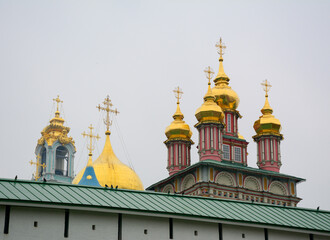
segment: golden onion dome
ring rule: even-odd
[[[215,86],[212,90],[213,94],[215,95],[217,104],[221,107],[223,111],[228,110],[236,110],[239,104],[239,98],[237,94],[229,85],[229,81],[230,81],[229,77],[225,74],[223,64],[223,56],[224,52],[222,51],[227,47],[222,43],[222,39],[220,37],[220,42],[215,45],[219,49],[218,52],[220,56],[219,61],[219,70],[217,75],[215,79],[214,78]]]
[[[219,65],[219,71],[215,79],[214,78],[215,86],[212,90],[213,93],[216,98],[216,101],[219,106],[224,110],[236,110],[239,104],[240,100],[237,94],[229,85],[229,81],[230,81],[229,77],[225,74],[223,66],[223,59],[222,56],[219,60],[220,64]]]
[[[115,187],[117,186],[121,189],[144,190],[143,185],[139,177],[133,169],[124,164],[118,159],[113,151],[110,140],[109,134],[111,132],[107,131],[105,144],[102,152],[98,158],[91,164],[94,169],[96,177],[100,185],[104,187],[106,185]],[[73,184],[78,184],[83,176],[86,168],[84,168],[78,174],[73,181]]]
[[[264,106],[261,110],[262,114],[256,122],[255,120],[254,126],[253,126],[257,134],[257,135],[253,137],[257,137],[263,135],[276,135],[282,137],[282,134],[280,133],[281,129],[281,124],[279,120],[274,117],[274,115],[272,115],[273,111],[269,104],[268,98],[268,94],[266,93]]]
[[[189,125],[183,121],[184,117],[180,109],[179,100],[177,103],[177,107],[176,111],[173,116],[174,121],[165,129],[165,135],[167,136],[168,140],[173,139],[179,139],[191,141],[192,132],[191,131]]]
[[[218,122],[223,122],[224,115],[222,110],[220,106],[215,103],[215,99],[216,99],[212,92],[210,85],[210,81],[208,84],[208,90],[205,96],[204,97],[204,102],[201,107],[196,110],[195,115],[195,116],[200,123],[203,122],[215,122],[220,123]]]

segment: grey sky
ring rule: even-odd
[[[97,144],[94,159],[98,156],[104,145],[104,128],[101,124],[101,115],[96,108],[108,94],[120,112],[116,119],[133,165],[145,187],[167,176],[166,164],[165,129],[170,123],[176,106],[172,90],[179,85],[183,90],[181,109],[193,132],[193,140],[197,143],[194,114],[207,90],[207,82],[203,70],[210,65],[216,72],[218,68],[218,55],[214,46],[221,35],[227,47],[224,62],[225,71],[231,80],[230,84],[242,100],[238,108],[243,117],[239,122],[239,131],[249,142],[248,166],[256,167],[256,146],[251,137],[254,135],[253,124],[258,118],[264,102],[264,93],[260,84],[266,78],[273,86],[269,94],[275,117],[281,121],[284,138],[282,145],[282,173],[303,177],[308,180],[298,185],[298,195],[304,199],[299,206],[330,210],[329,137],[329,112],[330,14],[330,1],[324,1],[190,1],[0,1],[0,82],[1,129],[0,140],[1,160],[0,177],[11,178],[17,175],[21,178],[30,179],[34,169],[28,163],[34,157],[34,150],[41,131],[49,122],[53,106],[52,99],[59,94],[63,102],[66,123],[71,129],[70,134],[76,142],[76,173],[85,166],[87,159],[86,141],[80,134],[91,124],[100,126],[98,132],[102,137]],[[111,138],[116,154],[123,162],[128,163],[117,129],[114,124]],[[193,145],[192,162],[198,161],[197,149]]]

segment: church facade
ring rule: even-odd
[[[237,109],[239,102],[238,94],[229,86],[229,78],[224,71],[223,62],[223,51],[225,47],[221,39],[217,45],[220,55],[218,73],[214,79],[215,86],[211,88],[212,71],[209,66],[205,71],[209,82],[203,105],[197,109],[195,114],[197,121],[195,127],[198,131],[198,146],[199,162],[191,166],[190,159],[190,149],[192,144],[190,127],[184,121],[179,105],[179,100],[182,93],[179,88],[175,90],[177,100],[177,110],[173,116],[174,120],[165,130],[167,138],[165,144],[168,150],[167,167],[170,176],[146,188],[157,192],[165,192],[208,197],[265,203],[288,206],[296,206],[301,199],[297,195],[296,187],[298,183],[304,181],[304,179],[280,173],[280,168],[282,164],[280,146],[283,136],[281,132],[281,122],[272,115],[273,111],[268,100],[268,93],[271,86],[266,80],[263,84],[266,93],[264,106],[261,110],[262,114],[254,124],[256,134],[253,138],[257,145],[257,161],[258,169],[247,166],[247,149],[248,143],[239,133],[239,120],[242,116]]]

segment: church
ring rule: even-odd
[[[35,150],[36,162],[31,162],[37,167],[32,180],[0,179],[0,219],[1,239],[90,239],[217,239],[221,240],[234,239],[330,239],[330,211],[307,209],[296,207],[300,200],[297,194],[297,184],[306,180],[279,172],[282,164],[280,144],[283,139],[280,121],[274,117],[269,98],[270,83],[266,80],[262,84],[265,91],[265,98],[260,117],[254,123],[255,134],[253,139],[257,147],[257,168],[249,167],[247,163],[247,148],[249,143],[239,133],[239,119],[243,118],[238,109],[240,100],[237,94],[229,85],[230,79],[225,73],[223,55],[226,47],[221,39],[216,45],[219,55],[219,70],[214,79],[212,70],[209,66],[205,71],[208,84],[205,88],[206,93],[201,106],[196,106],[196,122],[194,126],[198,132],[198,147],[199,161],[191,165],[192,131],[179,107],[183,92],[178,86],[174,91],[177,104],[172,123],[165,129],[167,154],[167,168],[169,176],[144,189],[142,182],[134,170],[120,161],[117,157],[111,143],[111,116],[118,114],[108,95],[101,105],[95,107],[100,111],[105,111],[106,138],[102,152],[94,161],[93,156],[93,140],[100,138],[91,124],[87,133],[81,135],[89,140],[87,165],[77,173],[74,172],[75,142],[69,135],[70,128],[64,125],[59,106],[62,101],[59,97],[53,99],[57,105],[55,115],[42,131]],[[215,86],[210,86],[212,78]]]

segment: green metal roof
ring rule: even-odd
[[[170,180],[175,178],[175,177],[187,172],[194,168],[205,165],[209,165],[214,167],[243,172],[248,172],[259,175],[264,176],[271,176],[281,178],[285,178],[293,180],[297,182],[305,181],[305,179],[280,173],[275,172],[266,170],[259,169],[241,165],[241,164],[222,161],[221,162],[214,160],[204,160],[196,163],[162,180],[146,188],[148,190],[153,190],[155,186],[159,186],[160,184],[168,182]]]
[[[87,208],[94,208],[125,211],[150,213],[162,215],[163,214],[175,216],[181,216],[198,219],[203,218],[220,221],[238,222],[252,224],[259,224],[278,227],[291,228],[322,232],[330,234],[330,212],[299,208],[275,206],[273,205],[253,203],[189,196],[185,196],[152,192],[148,191],[117,190],[108,188],[52,183],[46,183],[30,181],[0,179],[0,205],[14,203],[19,205],[30,204],[45,205],[45,207],[50,207],[54,205],[59,205],[65,208],[76,207]]]

